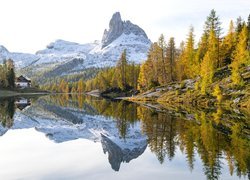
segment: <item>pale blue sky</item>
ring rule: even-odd
[[[104,29],[108,27],[109,20],[114,12],[120,11],[123,20],[130,20],[144,29],[151,40],[155,42],[162,32],[168,38],[172,36],[176,38],[177,43],[185,39],[190,25],[192,24],[195,29],[196,39],[200,38],[204,22],[211,9],[215,8],[223,23],[224,32],[226,32],[230,19],[236,20],[239,15],[246,20],[250,12],[250,0],[188,0],[117,0],[40,0],[0,0],[0,43],[11,51],[28,52],[34,53],[38,50],[45,48],[46,45],[57,39],[62,39],[82,43],[90,42],[101,39]]]

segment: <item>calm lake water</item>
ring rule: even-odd
[[[85,96],[53,95],[53,96],[9,98],[0,98],[0,179],[82,179],[95,180],[102,179],[112,180],[123,179],[150,180],[155,179],[159,180],[164,179],[186,180],[219,179],[227,180],[236,179],[250,179],[250,120],[247,115],[237,110],[214,108],[209,111],[200,109],[182,108],[171,107],[165,108],[152,104],[145,106],[122,101],[113,101]]]

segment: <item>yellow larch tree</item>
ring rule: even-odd
[[[240,73],[240,68],[244,65],[250,64],[250,60],[249,52],[247,49],[248,31],[246,25],[244,24],[242,29],[238,37],[239,41],[237,44],[236,49],[233,56],[233,60],[231,65],[232,69],[232,81],[234,85],[239,85],[239,86],[243,85],[243,80]]]
[[[205,94],[208,86],[213,82],[213,78],[216,66],[218,49],[218,43],[214,29],[210,31],[209,39],[208,50],[201,64],[201,79],[202,77],[201,86],[201,93],[204,94]]]

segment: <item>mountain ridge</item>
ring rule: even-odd
[[[81,72],[89,68],[102,68],[115,66],[122,52],[126,49],[127,53],[127,58],[129,62],[134,62],[138,64],[144,61],[147,57],[147,53],[151,44],[151,43],[143,29],[129,21],[122,21],[120,13],[116,12],[112,17],[109,24],[109,30],[105,30],[101,41],[95,41],[91,43],[81,44],[75,42],[71,42],[59,39],[47,45],[46,49],[39,50],[34,54],[9,52],[4,46],[0,46],[0,64],[6,59],[11,59],[15,62],[16,68],[26,76],[32,77],[39,73],[39,77],[47,76],[51,77],[55,77],[73,74]],[[66,64],[71,64],[70,69]],[[58,69],[63,69],[63,71],[58,71]],[[73,62],[77,61],[77,63]]]

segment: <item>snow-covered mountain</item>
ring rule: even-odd
[[[8,51],[4,46],[0,45],[0,63],[3,63],[4,60],[10,59],[14,60],[15,64],[16,67],[20,69],[31,65],[39,59],[39,57],[33,54],[23,53],[13,53]]]
[[[23,70],[21,71],[29,76],[37,74],[41,75],[47,74],[50,76],[59,76],[69,74],[74,74],[82,71],[85,69],[90,68],[115,66],[122,52],[126,49],[128,60],[136,63],[140,63],[146,59],[148,50],[151,44],[151,43],[143,29],[129,21],[122,21],[120,13],[116,12],[112,17],[109,24],[109,29],[105,30],[101,41],[94,41],[93,43],[81,44],[61,40],[57,40],[51,43],[43,50],[38,51],[36,54],[14,53],[9,52],[4,46],[0,46],[0,62],[9,58],[13,59],[17,68]]]

